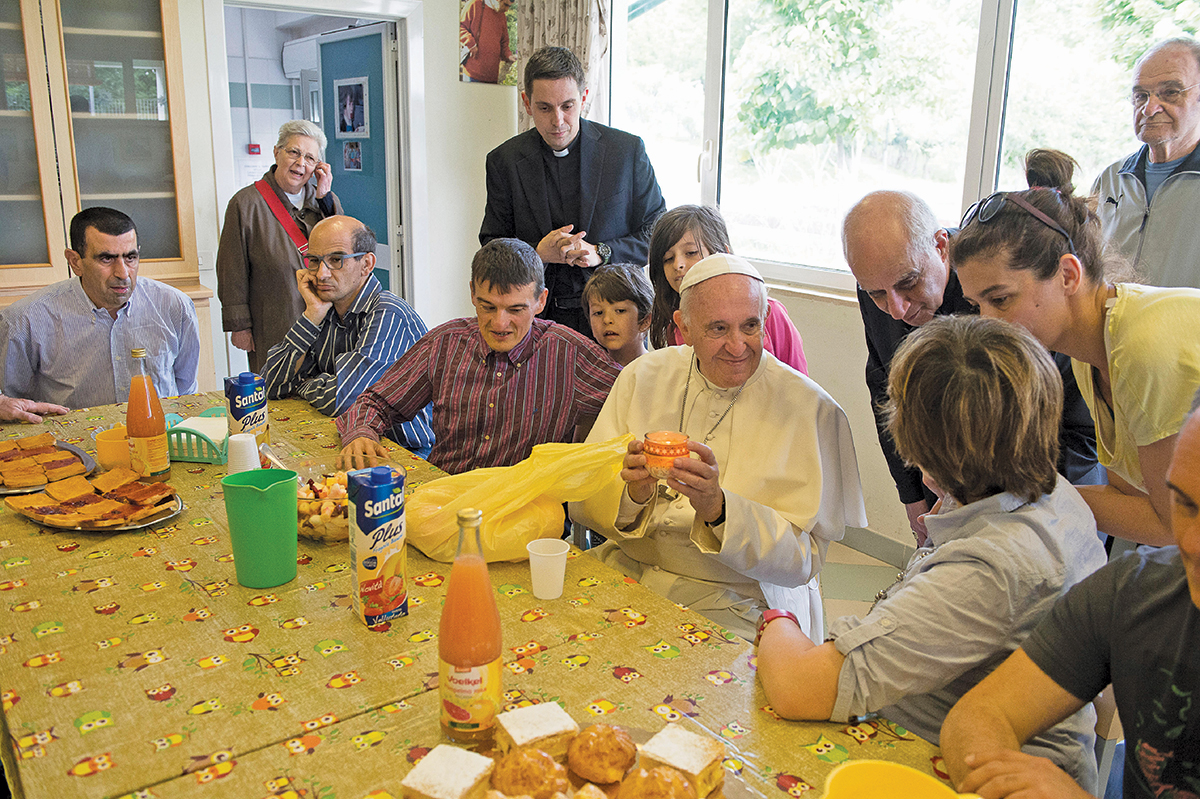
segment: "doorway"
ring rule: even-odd
[[[384,286],[412,303],[413,254],[406,234],[411,228],[413,185],[408,168],[412,161],[406,126],[422,111],[409,105],[407,52],[421,36],[420,11],[399,0],[370,3],[371,18],[338,16],[338,11],[356,12],[366,10],[357,0],[294,7],[285,0],[254,0],[254,6],[206,2],[209,20],[219,16],[224,24],[224,52],[216,53],[210,45],[210,65],[217,58],[227,66],[227,81],[210,72],[210,101],[215,135],[217,198],[222,219],[225,205],[235,192],[259,179],[274,164],[273,151],[279,126],[288,119],[308,118],[322,127],[328,139],[325,158],[332,166],[334,191],[341,200],[346,213],[370,224],[378,239],[376,275]],[[358,131],[344,132],[338,130],[335,82],[361,80],[366,93],[363,107],[370,115]],[[245,368],[245,354],[226,343],[224,360],[217,351],[218,372],[226,365],[228,375]],[[221,122],[228,119],[228,157],[222,159]],[[416,14],[416,28],[407,25]]]

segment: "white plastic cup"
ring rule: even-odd
[[[536,598],[545,600],[561,598],[564,585],[566,561],[570,546],[566,540],[547,538],[533,541],[526,545],[530,561],[533,593]]]
[[[228,441],[227,473],[232,474],[261,468],[256,438],[254,434],[247,433],[231,434]]]

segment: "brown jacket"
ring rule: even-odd
[[[218,296],[222,305],[222,325],[225,332],[252,329],[255,350],[247,354],[251,370],[259,373],[270,347],[282,340],[304,309],[305,305],[296,287],[295,272],[304,266],[297,249],[253,184],[238,191],[231,199],[227,207],[217,255]],[[320,209],[312,183],[305,185],[303,208],[296,210],[275,180],[273,165],[264,176],[306,236],[320,220],[330,215]],[[340,201],[331,191],[326,197],[332,201],[334,215],[344,213]]]

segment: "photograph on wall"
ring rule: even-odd
[[[336,137],[340,139],[345,138],[369,138],[369,108],[368,77],[360,77],[333,81],[335,97],[337,98]]]
[[[517,14],[513,0],[460,0],[460,82],[477,82],[513,86],[517,85],[517,55],[515,45],[517,41]]]
[[[350,142],[343,142],[343,170],[349,172],[362,172],[362,157],[361,142],[356,141]]]

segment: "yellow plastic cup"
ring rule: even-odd
[[[128,440],[125,425],[117,425],[109,429],[98,432],[95,436],[98,463],[102,469],[109,470],[119,466],[130,467],[130,454]]]

